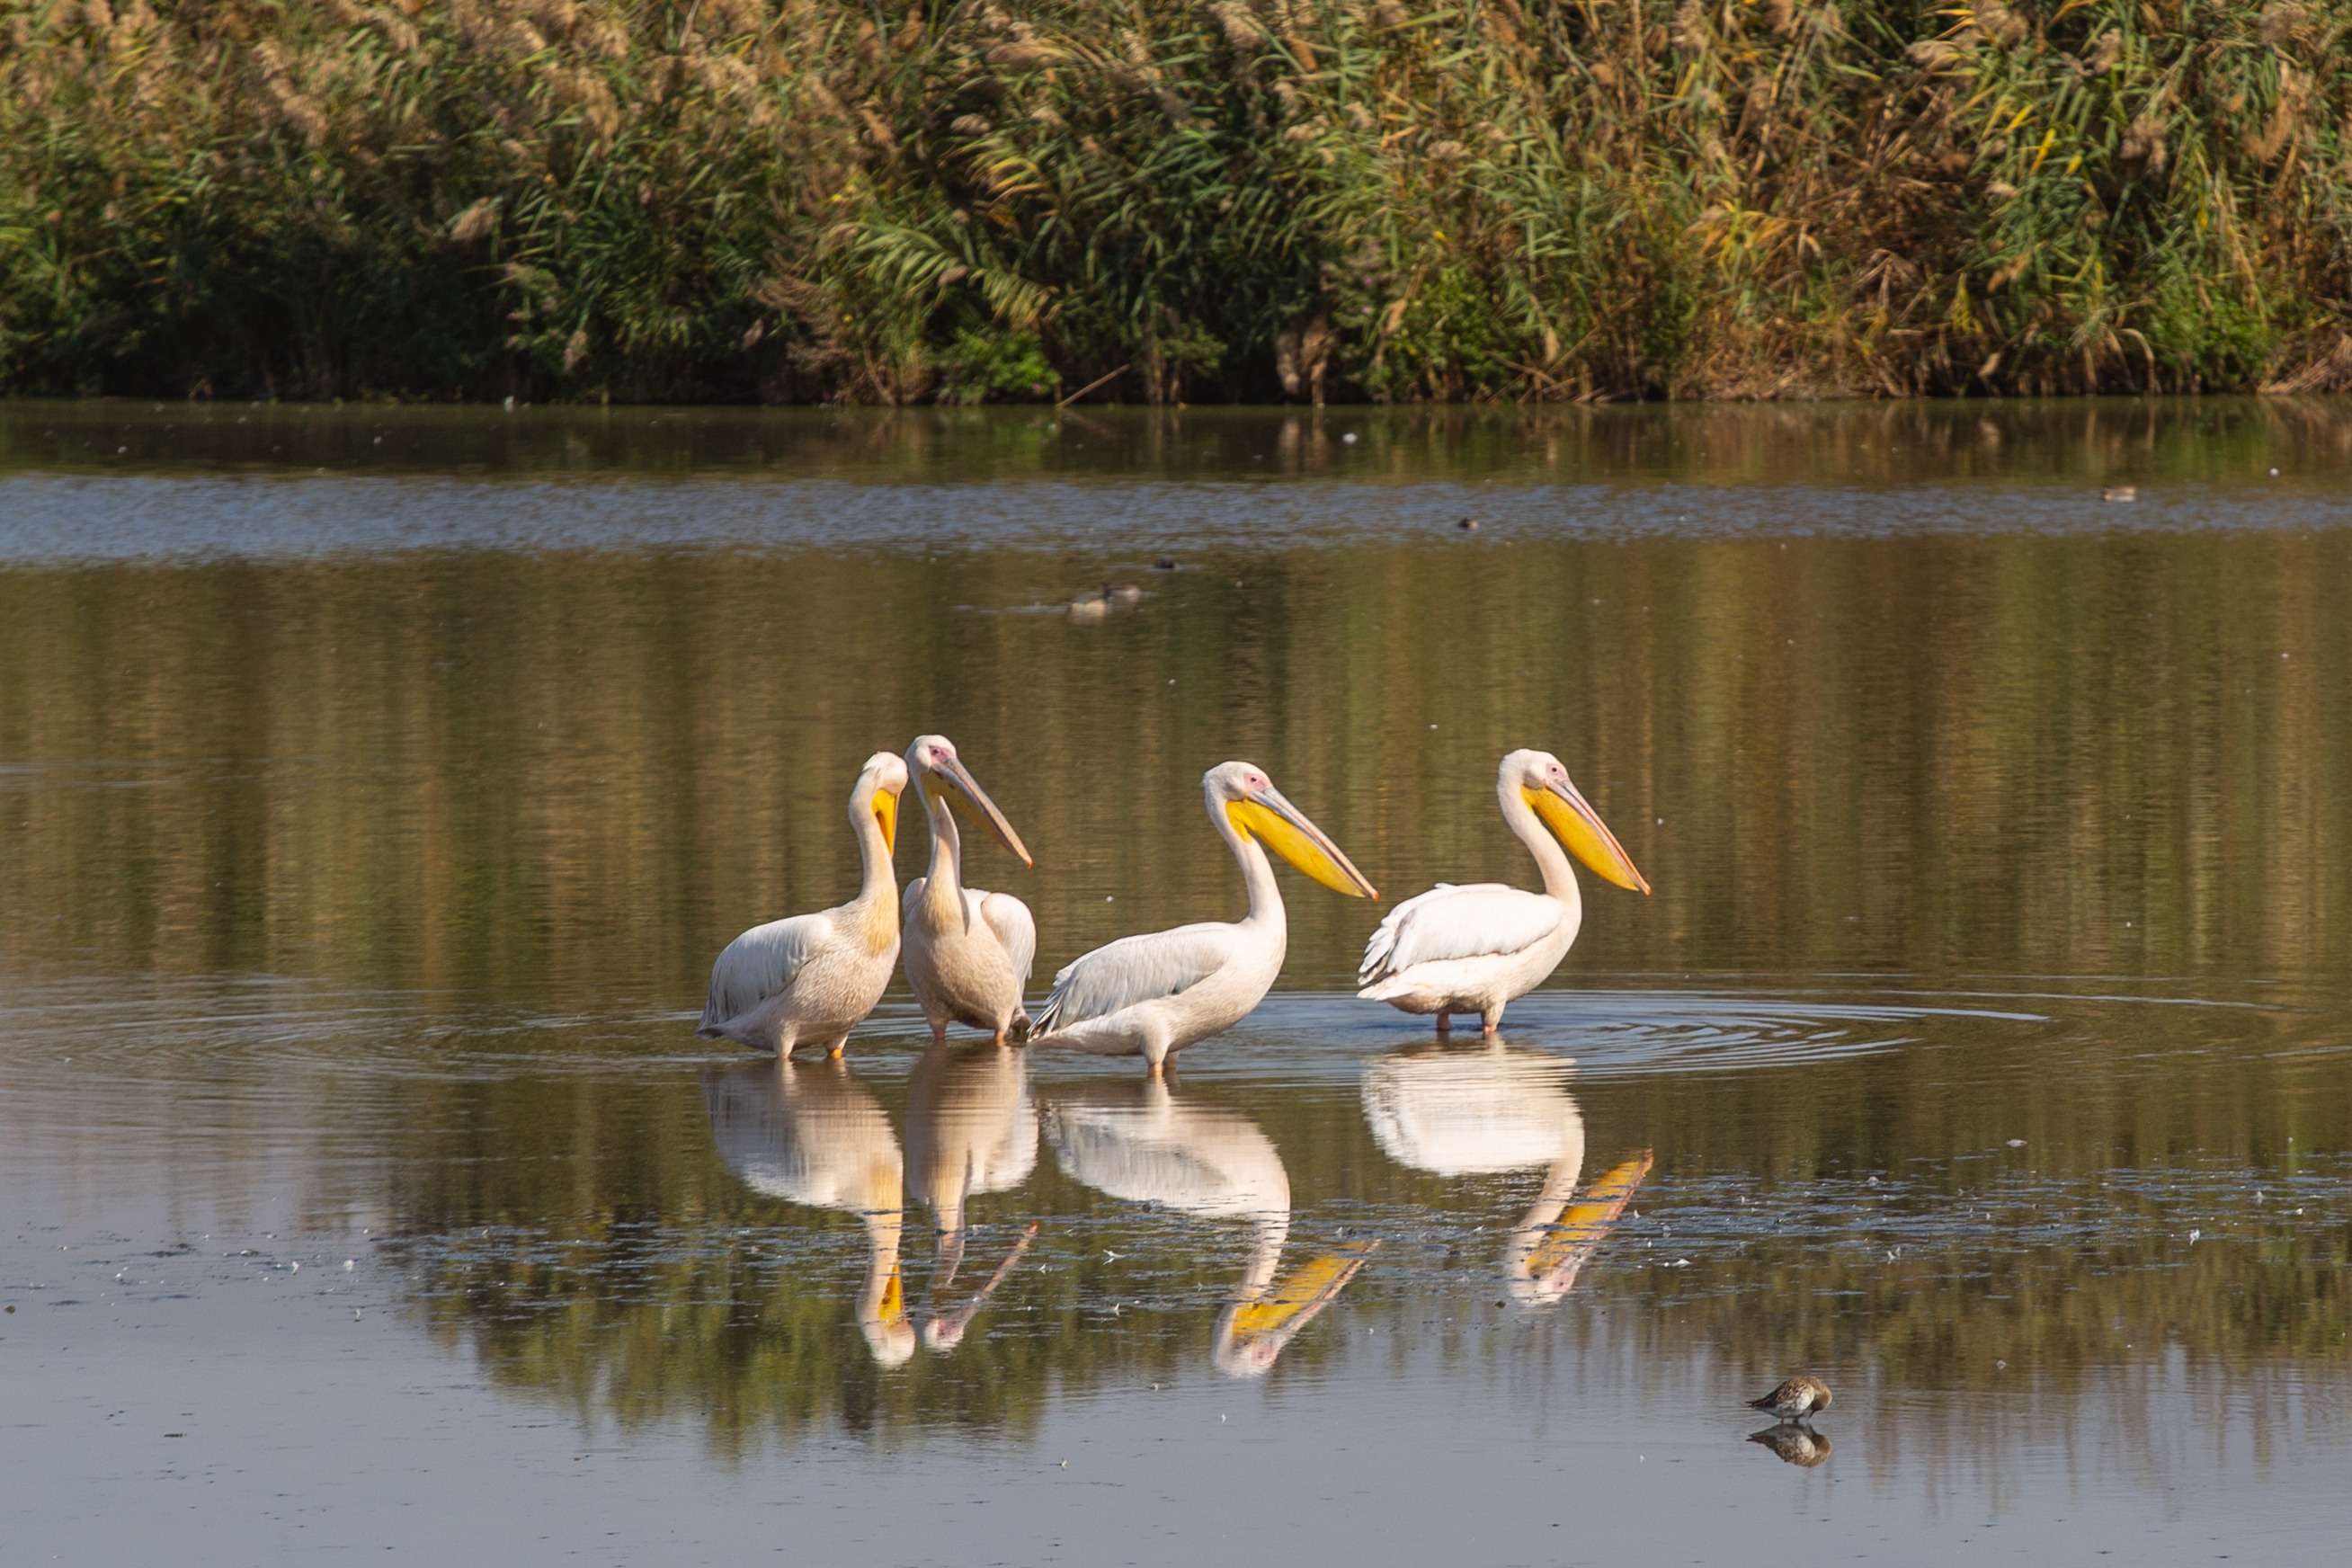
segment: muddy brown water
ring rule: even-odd
[[[1191,1562],[2281,1561],[2336,1549],[2352,1511],[2352,407],[2211,400],[1517,414],[460,410],[0,404],[0,1534],[31,1561],[271,1561],[360,1549],[437,1561]],[[1201,813],[1200,773],[1230,756],[1261,763],[1383,890],[1372,907],[1289,878],[1290,957],[1276,994],[1153,1089],[1130,1062],[927,1045],[901,986],[834,1064],[772,1065],[693,1037],[710,956],[744,925],[846,897],[857,871],[843,800],[863,756],[945,731],[1035,853],[1034,870],[979,842],[970,871],[1036,910],[1039,975],[1113,936],[1237,911],[1239,881]],[[1519,744],[1557,750],[1656,889],[1647,900],[1588,881],[1584,936],[1490,1046],[1349,996],[1353,962],[1382,908],[1440,879],[1533,879],[1493,805],[1495,759]],[[1837,1389],[1814,1434],[1771,1433],[1741,1402],[1800,1370]],[[1110,582],[1148,595],[1092,620],[1064,606]]]

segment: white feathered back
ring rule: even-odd
[[[1054,988],[1036,1020],[1036,1034],[1043,1035],[1108,1016],[1139,1003],[1181,993],[1213,975],[1232,960],[1236,938],[1234,926],[1206,922],[1119,939],[1076,960],[1056,973]]]
[[[698,1033],[704,1037],[719,1037],[724,1024],[742,1016],[787,988],[809,959],[836,934],[829,913],[811,913],[780,920],[748,930],[730,942],[714,963],[706,1007]]]
[[[1522,952],[1554,933],[1564,915],[1560,904],[1548,897],[1501,884],[1442,885],[1401,904],[1384,920],[1369,941],[1357,979],[1360,985],[1370,984],[1421,963]]]

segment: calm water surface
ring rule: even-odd
[[[2352,1501],[2352,407],[2210,401],[1474,414],[953,415],[0,405],[0,1537],[29,1562],[307,1560],[332,1551],[457,1563],[757,1556],[813,1563],[2307,1561],[2341,1548]],[[1237,910],[1240,885],[1201,812],[1199,774],[1228,756],[1260,762],[1394,900],[1440,879],[1534,879],[1493,805],[1495,758],[1519,744],[1559,751],[1657,890],[1647,900],[1588,882],[1584,937],[1490,1047],[1347,995],[1375,909],[1290,879],[1290,959],[1276,995],[1155,1089],[1131,1062],[955,1047],[939,1054],[898,989],[836,1063],[772,1064],[693,1037],[710,956],[746,924],[845,898],[857,874],[843,801],[863,757],[946,731],[1035,852],[1034,870],[979,844],[971,874],[1036,910],[1041,974],[1112,936]],[[1839,1392],[1815,1438],[1767,1433],[1739,1402],[1801,1369]],[[1150,596],[1095,621],[1063,607],[1108,581]]]

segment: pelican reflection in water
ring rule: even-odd
[[[773,1062],[756,1062],[708,1071],[704,1078],[707,1106],[718,1151],[730,1168],[753,1191],[796,1205],[856,1213],[866,1228],[869,1260],[856,1302],[857,1321],[875,1359],[885,1366],[899,1366],[914,1354],[918,1336],[908,1320],[900,1272],[904,1161],[887,1112],[838,1057],[796,1065],[787,1055]]]
[[[1526,1305],[1547,1305],[1564,1298],[1652,1165],[1647,1151],[1612,1168],[1574,1202],[1587,1142],[1581,1112],[1567,1088],[1571,1063],[1546,1053],[1499,1045],[1462,1049],[1424,1045],[1388,1054],[1367,1066],[1360,1092],[1368,1124],[1383,1152],[1400,1163],[1445,1177],[1493,1174],[1543,1166],[1547,1173],[1538,1199],[1509,1234],[1503,1263],[1512,1298]]]
[[[1253,1121],[1234,1111],[1179,1097],[1162,1079],[1148,1079],[1137,1085],[1077,1092],[1051,1100],[1045,1112],[1045,1136],[1069,1177],[1108,1196],[1205,1218],[1244,1220],[1253,1227],[1244,1276],[1217,1319],[1211,1359],[1222,1373],[1243,1377],[1264,1375],[1298,1332],[1340,1293],[1377,1243],[1340,1248],[1312,1258],[1282,1280],[1276,1278],[1290,1226],[1290,1193],[1286,1172],[1273,1144]]]
[[[938,1230],[938,1248],[921,1323],[921,1342],[932,1351],[949,1351],[961,1342],[973,1318],[1028,1247],[1037,1227],[1033,1223],[984,1283],[958,1304],[948,1298],[966,1247],[966,1204],[975,1195],[1013,1190],[1027,1181],[1037,1164],[1040,1119],[1029,1090],[1029,1061],[1025,1053],[999,1050],[991,1045],[971,1051],[934,1047],[919,1062],[910,1079],[907,1117],[907,1177],[913,1194],[931,1210]]]

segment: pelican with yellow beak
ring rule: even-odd
[[[943,1047],[950,1021],[990,1031],[999,1047],[1007,1044],[1009,1035],[1025,1038],[1031,1022],[1021,1003],[1035,952],[1036,934],[1032,913],[1018,898],[963,886],[961,840],[950,801],[959,797],[1025,866],[1034,864],[1018,835],[960,760],[954,744],[942,735],[919,736],[906,752],[905,764],[925,806],[931,837],[929,872],[908,884],[902,904],[905,964],[909,984],[931,1027],[935,1044]]]
[[[1398,906],[1370,938],[1359,974],[1359,996],[1419,1014],[1435,1014],[1438,1033],[1448,1032],[1453,1012],[1478,1013],[1486,1036],[1497,1033],[1507,1003],[1537,986],[1557,968],[1576,939],[1582,919],[1581,893],[1562,844],[1590,868],[1615,886],[1649,894],[1650,887],[1570,779],[1561,761],[1549,752],[1519,749],[1502,758],[1496,790],[1505,821],[1535,858],[1545,887],[1538,894],[1500,884],[1441,885]]]
[[[1376,890],[1332,841],[1279,793],[1263,771],[1248,763],[1228,761],[1203,775],[1203,791],[1211,820],[1242,868],[1249,897],[1249,914],[1239,922],[1204,922],[1121,939],[1073,961],[1056,974],[1055,985],[1036,1021],[1034,1037],[1100,1055],[1142,1055],[1153,1078],[1174,1051],[1231,1027],[1257,1005],[1278,975],[1286,952],[1286,913],[1266,850],[1270,848],[1319,883],[1351,897],[1378,898]]]
[[[898,756],[878,752],[866,759],[850,798],[849,812],[864,866],[861,890],[849,903],[819,912],[791,917],[751,928],[732,941],[715,962],[698,1035],[706,1038],[727,1037],[750,1047],[787,1056],[798,1043],[824,1044],[838,1057],[848,1034],[878,1004],[896,964],[899,945],[899,910],[892,854],[898,799],[909,782],[907,765]]]

